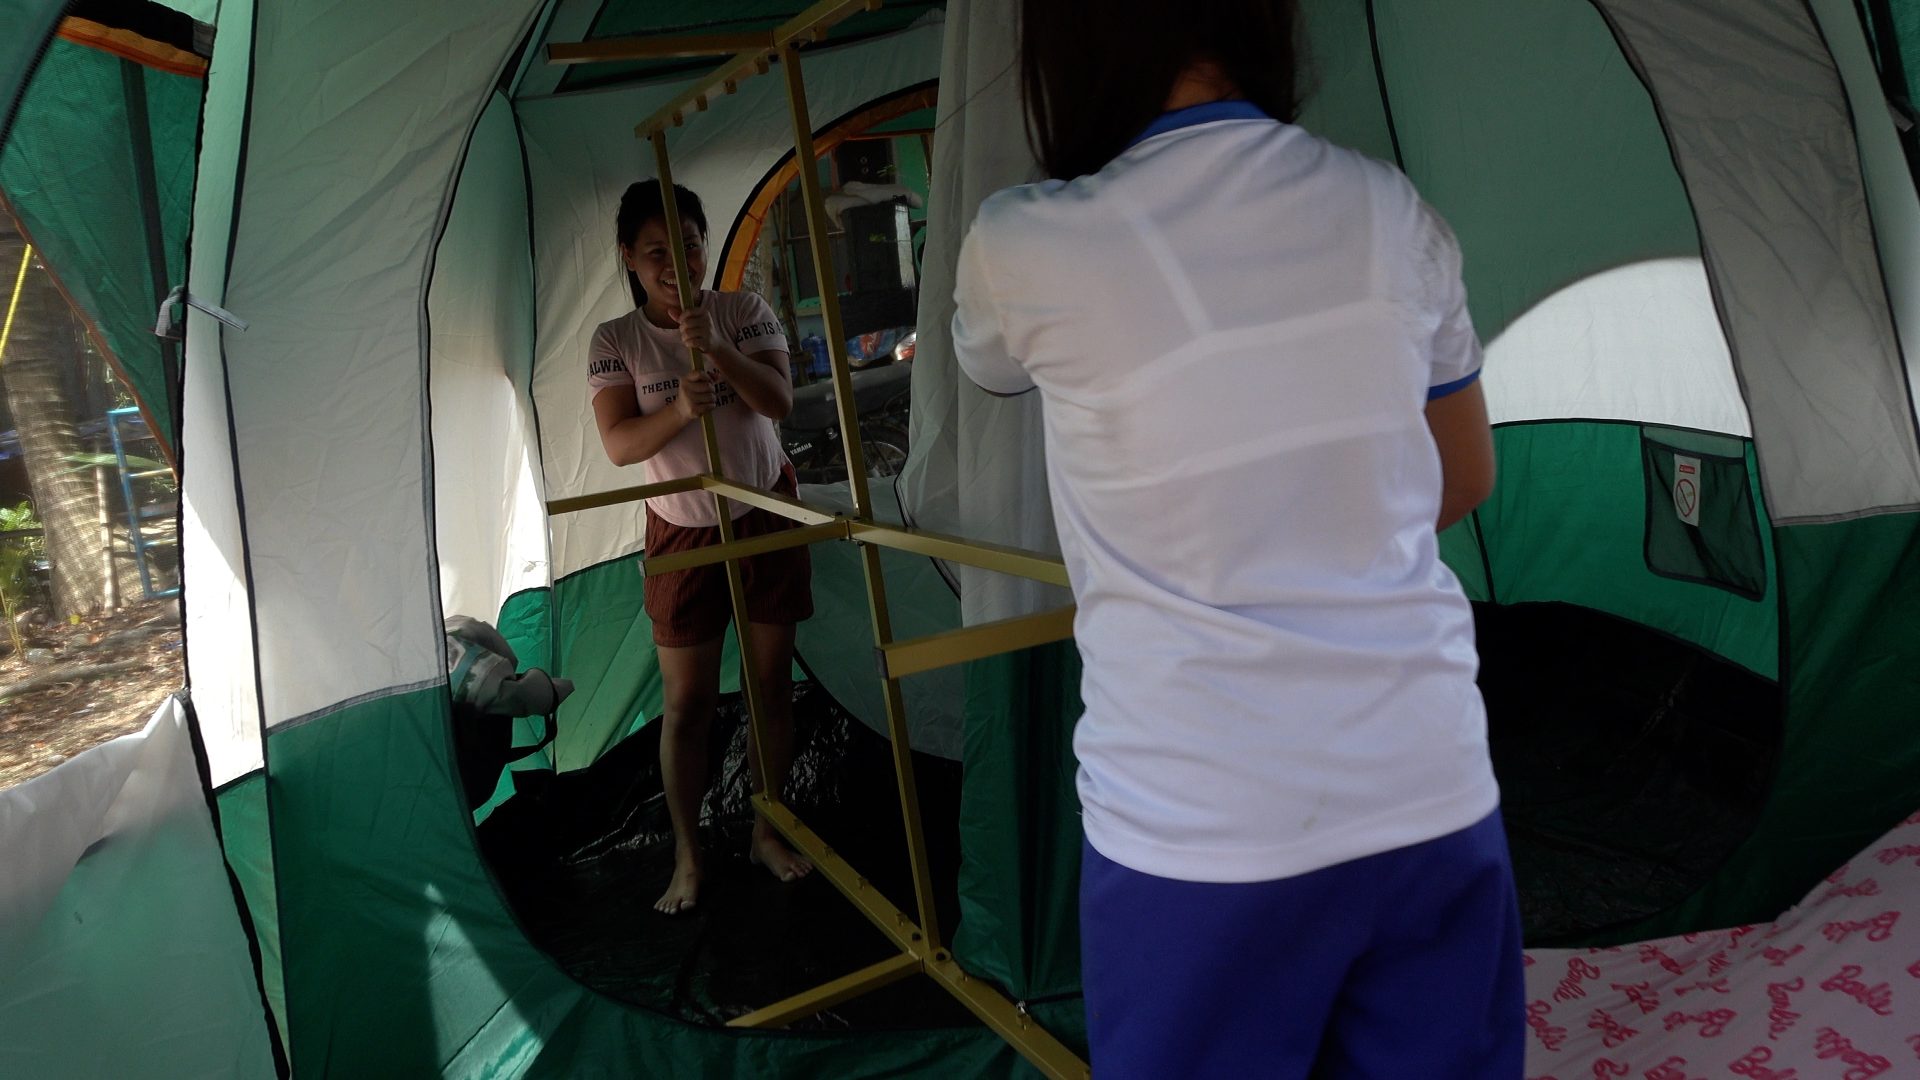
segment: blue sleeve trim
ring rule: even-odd
[[[1483,371],[1477,368],[1474,372],[1460,379],[1432,387],[1428,390],[1427,399],[1430,402],[1440,399],[1467,388],[1479,380]]]

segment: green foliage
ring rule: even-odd
[[[31,592],[32,584],[30,571],[33,564],[44,556],[45,546],[44,536],[40,534],[0,536],[0,613],[6,620],[6,630],[16,655],[24,653],[25,646],[18,627],[17,618]],[[41,527],[30,502],[23,501],[13,508],[0,507],[0,534],[37,530]]]

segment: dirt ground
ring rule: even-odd
[[[0,766],[0,790],[32,778],[103,741],[142,729],[162,701],[184,683],[182,641],[178,603],[172,599],[140,604],[75,625],[36,626],[25,630],[27,653],[15,656],[0,626],[0,631]],[[114,667],[104,674],[87,670]]]

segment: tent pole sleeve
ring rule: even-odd
[[[740,684],[747,709],[749,733],[748,757],[754,774],[770,797],[777,802],[780,794],[769,782],[764,757],[765,735],[764,702],[753,661],[750,622],[741,567],[737,559],[727,559],[725,568],[741,665]],[[665,132],[657,131],[652,135],[673,268],[683,311],[696,305],[695,284],[690,277]],[[710,474],[717,478],[725,476],[714,418],[710,412],[700,418]],[[713,499],[721,544],[731,544],[736,540],[728,499],[716,490]],[[688,349],[689,371],[695,373],[704,370],[704,358],[698,350]]]
[[[781,64],[787,87],[798,169],[809,233],[808,242],[821,295],[821,312],[829,353],[850,492],[858,521],[872,522],[873,510],[859,428],[859,419],[838,300],[838,278],[828,244],[828,222],[820,182],[801,62],[796,45],[789,43],[781,48]],[[942,941],[920,811],[902,690],[897,679],[884,679],[885,709],[917,908],[923,932],[935,948]],[[892,644],[893,636],[879,548],[863,543],[860,547],[876,648]]]
[[[122,58],[120,62],[131,152],[145,234],[145,242],[155,306],[164,306],[170,290],[154,160],[144,69],[132,60]],[[177,446],[181,407],[181,371],[178,351],[174,341],[160,337],[158,341],[165,384],[163,391],[171,427],[161,433],[163,445]]]

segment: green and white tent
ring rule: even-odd
[[[750,1033],[692,1023],[596,993],[532,943],[480,854],[452,760],[442,616],[495,619],[526,661],[579,681],[547,764],[571,772],[601,760],[658,713],[659,690],[639,601],[640,515],[632,505],[548,519],[548,501],[630,485],[594,440],[582,363],[590,330],[628,305],[610,237],[619,192],[653,167],[632,128],[713,61],[550,66],[547,42],[768,29],[802,11],[800,0],[184,0],[161,5],[0,0],[0,190],[180,455],[189,706],[171,702],[149,727],[0,795],[0,1076],[181,1076],[1007,1075],[1027,1066],[986,1028]],[[1304,124],[1403,167],[1460,234],[1500,456],[1497,492],[1443,547],[1479,608],[1497,757],[1535,940],[1621,940],[1771,918],[1860,845],[1920,806],[1920,442],[1913,413],[1920,320],[1920,222],[1911,103],[1920,71],[1920,4],[1890,0],[1307,0],[1315,88]],[[1013,83],[1012,0],[906,1],[856,15],[803,52],[815,126],[937,79],[939,98],[908,469],[881,501],[912,525],[1039,550],[1051,545],[1036,400],[990,400],[957,375],[945,336],[957,242],[981,197],[1032,176]],[[1071,1045],[1081,1040],[1074,899],[1079,836],[1068,739],[1078,706],[1072,649],[1057,644],[907,683],[915,748],[962,764],[955,956]],[[793,147],[779,79],[749,79],[671,132],[676,179],[702,194],[722,264],[731,224]],[[815,547],[817,618],[801,629],[800,655],[824,691],[883,731],[856,555],[844,544]],[[889,551],[885,563],[902,636],[1045,609],[1055,591]],[[65,14],[211,58],[200,70],[57,29]],[[157,298],[183,284],[194,301],[177,358],[152,333]]]

